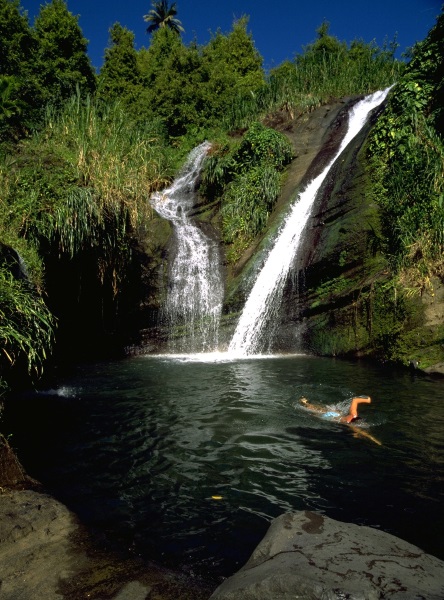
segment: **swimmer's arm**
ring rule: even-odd
[[[306,408],[314,412],[325,413],[326,411],[323,407],[314,405],[308,402],[308,401],[305,397],[301,397],[300,400],[301,404]]]

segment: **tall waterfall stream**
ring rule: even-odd
[[[278,236],[254,285],[248,298],[229,346],[229,353],[235,355],[251,355],[261,351],[263,343],[264,334],[268,326],[278,312],[286,279],[301,242],[302,236],[317,194],[334,163],[349,143],[359,132],[365,124],[370,112],[382,103],[389,89],[368,96],[354,106],[349,115],[348,129],[335,156],[320,174],[310,182],[291,208],[279,232]]]

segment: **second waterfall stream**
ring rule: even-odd
[[[152,196],[151,201],[157,213],[172,222],[174,233],[175,247],[170,264],[168,291],[163,313],[170,329],[170,350],[177,352],[209,352],[217,350],[219,322],[223,299],[223,281],[221,271],[218,244],[203,233],[190,217],[190,213],[196,202],[196,184],[201,171],[202,164],[211,145],[206,141],[191,152],[185,165],[170,187]]]
[[[228,349],[229,354],[237,356],[246,356],[258,353],[263,349],[265,333],[271,320],[277,315],[287,277],[300,245],[302,234],[309,218],[316,196],[329,171],[337,159],[349,143],[359,132],[366,122],[371,111],[382,103],[388,94],[389,89],[368,96],[353,106],[350,112],[347,131],[336,154],[320,175],[313,179],[301,193],[292,206],[282,226],[250,293],[242,312]]]

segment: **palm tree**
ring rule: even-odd
[[[171,6],[168,5],[168,0],[152,1],[152,8],[148,14],[143,17],[146,22],[150,23],[146,31],[150,33],[161,27],[167,27],[179,34],[184,31],[180,20],[176,19],[177,11],[175,2],[171,4]]]

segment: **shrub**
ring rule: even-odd
[[[233,244],[229,256],[230,262],[238,259],[240,254],[256,235],[262,232],[265,228],[269,214],[274,205],[280,191],[280,174],[270,165],[262,165],[254,167],[235,179],[229,186],[223,200],[222,213],[223,238],[225,242]]]
[[[277,131],[266,127],[259,122],[255,122],[250,127],[243,138],[241,143],[237,151],[234,156],[238,171],[243,172],[251,168],[261,164],[266,164],[280,170],[292,159],[293,153],[291,145],[287,138]]]
[[[14,279],[11,273],[6,269],[0,267],[0,336],[2,351],[0,362],[1,372],[8,365],[12,365],[21,360],[26,361],[28,372],[38,374],[41,370],[48,351],[51,347],[53,339],[55,321],[40,295],[31,287],[28,281]]]
[[[391,91],[386,109],[371,132],[368,145],[373,187],[371,191],[373,198],[381,207],[382,231],[384,238],[383,249],[406,287],[420,292],[427,288],[432,275],[444,276],[444,267],[442,257],[444,250],[444,144],[438,128],[440,121],[440,113],[436,106],[442,90],[442,32],[444,28],[444,15],[441,15],[426,39],[415,47],[413,60],[407,67],[405,75]]]

